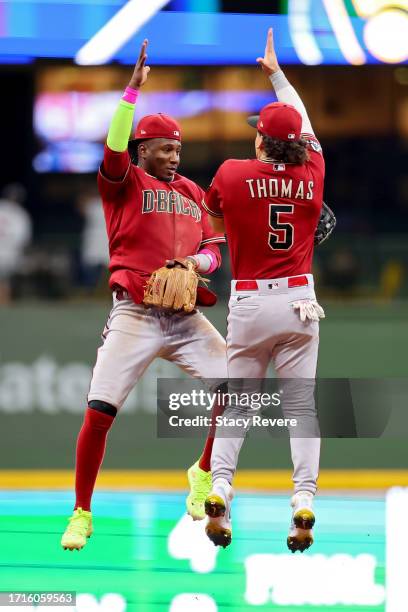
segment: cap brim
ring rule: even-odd
[[[142,137],[134,138],[129,139],[128,143],[133,142],[141,142],[147,140],[159,139],[174,140],[178,142],[181,142],[181,138],[171,138],[167,136],[146,136]]]
[[[259,115],[252,115],[247,118],[247,123],[252,127],[257,128],[257,124],[259,119]]]
[[[159,137],[155,137],[148,136],[144,137],[140,137],[136,138],[132,137],[128,142],[141,142],[147,140],[151,140],[155,138],[161,138]]]

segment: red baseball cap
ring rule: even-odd
[[[157,113],[159,114],[148,115],[141,118],[137,125],[134,135],[133,140],[137,140],[159,138],[163,138],[181,141],[181,129],[179,124],[171,117],[162,113]]]
[[[300,140],[302,122],[302,118],[299,112],[291,105],[280,102],[275,102],[267,105],[262,108],[259,115],[250,116],[247,120],[250,126],[257,128],[260,133],[270,137],[285,141],[296,141]]]

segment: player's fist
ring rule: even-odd
[[[267,39],[264,55],[264,57],[258,57],[256,61],[261,65],[263,71],[269,76],[274,73],[280,70],[274,46],[273,29],[269,28],[268,30]]]
[[[129,83],[129,86],[134,89],[138,89],[143,86],[147,79],[148,74],[150,70],[150,67],[145,65],[147,57],[146,51],[148,43],[148,39],[145,39],[142,44],[137,62],[136,63],[132,77]]]

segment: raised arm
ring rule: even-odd
[[[260,64],[263,70],[268,76],[276,93],[278,100],[285,103],[290,104],[298,110],[302,117],[302,133],[315,135],[305,107],[298,93],[289,82],[280,67],[278,62],[274,44],[273,33],[273,29],[269,28],[267,36],[267,40],[265,50],[264,57],[258,57],[256,61]]]
[[[146,81],[150,68],[145,65],[147,57],[146,50],[149,41],[145,38],[141,47],[139,56],[129,83],[120,101],[117,109],[110,125],[107,140],[107,145],[113,152],[123,152],[127,150],[129,137],[131,133],[136,99],[140,89]]]

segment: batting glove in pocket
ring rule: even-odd
[[[299,313],[300,320],[304,323],[307,319],[309,320],[318,322],[320,319],[325,318],[325,314],[323,309],[316,300],[305,299],[303,300],[299,300],[292,303],[293,309]]]

